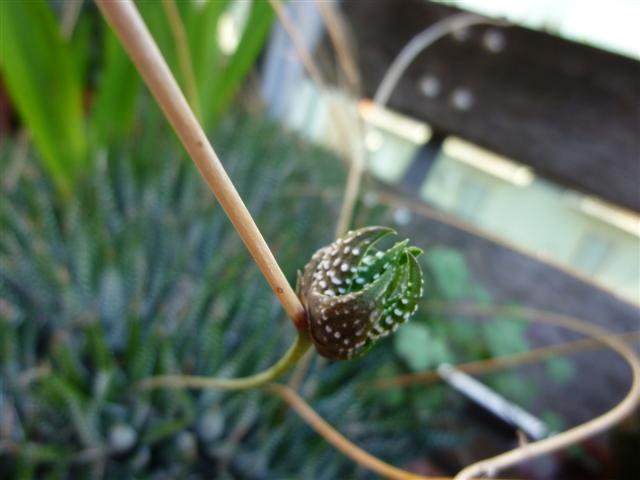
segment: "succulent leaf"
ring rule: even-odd
[[[317,350],[321,355],[333,359],[351,359],[362,355],[379,339],[394,331],[416,311],[418,301],[423,292],[423,279],[421,270],[416,258],[422,252],[419,248],[409,246],[408,240],[398,242],[386,251],[379,250],[374,246],[379,240],[395,232],[390,228],[374,226],[348,232],[345,236],[320,249],[314,254],[298,279],[298,295],[306,308],[311,336]]]

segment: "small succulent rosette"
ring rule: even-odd
[[[417,309],[417,304],[423,292],[423,278],[420,266],[416,259],[422,252],[419,248],[408,246],[408,239],[397,243],[385,251],[376,248],[375,244],[384,237],[396,233],[390,228],[374,226],[352,231],[315,253],[298,278],[298,294],[306,310],[311,337],[319,354],[330,359],[350,359],[361,356],[379,339],[395,331],[399,325],[406,322]]]

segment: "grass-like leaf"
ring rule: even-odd
[[[82,106],[82,87],[73,53],[63,35],[51,10],[44,0],[0,2],[0,67],[12,99],[30,131],[42,155],[42,159],[60,191],[65,195],[69,195],[75,178],[80,174],[87,159],[87,147]]]

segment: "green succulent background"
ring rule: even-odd
[[[162,390],[141,393],[134,387],[145,376],[180,372],[227,377],[250,374],[267,367],[285,351],[295,332],[223,213],[171,136],[148,132],[97,156],[90,176],[79,187],[71,203],[61,203],[53,185],[36,162],[30,161],[16,188],[2,193],[0,254],[0,365],[2,372],[0,403],[0,476],[6,478],[90,478],[100,473],[111,479],[130,471],[141,478],[194,477],[215,473],[220,478],[370,478],[308,428],[277,399],[264,392],[241,392]],[[474,430],[456,426],[456,412],[464,403],[443,385],[382,392],[360,388],[362,383],[380,376],[428,368],[441,361],[476,355],[466,338],[473,325],[462,328],[442,317],[419,314],[361,360],[316,364],[301,391],[321,415],[368,451],[398,465],[429,455],[431,449],[465,445]],[[325,227],[336,219],[345,170],[339,160],[252,114],[228,118],[215,135],[216,145],[232,178],[290,280],[315,250],[331,241],[331,229]],[[425,253],[427,301],[442,298],[488,297],[467,279],[463,258],[449,250]],[[360,207],[359,219],[389,223],[392,211],[384,206]],[[500,345],[483,342],[484,356],[498,353]],[[7,162],[13,148],[7,144],[1,161]],[[524,332],[512,333],[521,341]]]

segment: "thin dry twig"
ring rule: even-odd
[[[383,107],[387,104],[400,79],[406,70],[419,54],[442,37],[454,31],[481,24],[491,24],[501,26],[509,26],[503,21],[466,13],[460,13],[446,18],[430,26],[415,36],[400,52],[387,70],[374,96],[374,105]],[[597,282],[578,271],[567,267],[556,262],[551,259],[532,254],[495,236],[488,234],[465,222],[424,205],[413,204],[413,209],[422,215],[453,226],[498,244],[504,247],[548,265],[608,293],[617,299],[634,306],[639,306],[634,302],[621,296],[616,292]],[[408,200],[403,199],[400,203],[405,207]],[[384,194],[389,198],[393,195]]]
[[[346,455],[359,464],[376,473],[390,479],[399,480],[449,480],[449,477],[427,477],[409,472],[390,465],[360,448],[336,430],[310,407],[292,388],[279,384],[273,384],[264,388],[268,391],[278,396],[288,404],[306,423],[331,444]]]
[[[336,227],[335,237],[343,236],[349,228],[358,195],[360,183],[364,166],[365,154],[362,142],[362,126],[360,117],[356,111],[352,112],[355,122],[348,128],[344,128],[346,120],[331,102],[329,109],[339,128],[332,130],[333,134],[340,136],[349,136],[349,132],[355,130],[356,134],[350,137],[356,141],[349,141],[351,154],[349,171]],[[299,59],[319,91],[329,99],[327,84],[320,70],[306,46],[301,34],[280,0],[268,0],[283,28],[289,37]],[[327,12],[325,8],[319,11],[324,13],[323,18],[335,49],[343,53],[339,56],[342,68],[350,71],[350,77],[354,82],[354,74],[357,79],[357,70],[345,43],[346,34],[341,29],[342,25],[337,22],[335,11]],[[308,369],[313,356],[313,351],[309,351],[300,360],[296,366],[289,382],[291,388],[297,388],[302,381]],[[319,5],[326,5],[322,1]]]
[[[445,18],[431,25],[413,37],[403,48],[386,71],[384,76],[374,95],[374,103],[379,106],[385,106],[391,96],[403,74],[417,56],[436,41],[456,31],[465,29],[478,24],[495,24],[503,25],[503,22],[471,13],[460,13]]]
[[[320,13],[332,44],[336,52],[339,64],[346,80],[349,92],[360,97],[361,89],[361,82],[358,68],[353,55],[347,29],[341,14],[335,8],[337,2],[322,0],[315,0],[315,5]]]
[[[610,428],[634,411],[640,401],[640,361],[634,351],[621,340],[608,334],[599,327],[588,322],[566,315],[535,309],[524,309],[501,306],[488,306],[461,304],[450,306],[442,305],[443,310],[472,315],[510,315],[571,330],[593,338],[605,344],[621,356],[630,365],[632,376],[631,385],[627,394],[620,403],[605,413],[587,422],[548,438],[527,444],[491,458],[480,461],[466,467],[454,479],[464,480],[483,475],[493,476],[497,472],[512,466],[569,446],[589,438]]]
[[[374,103],[378,106],[385,106],[405,71],[418,55],[440,38],[456,30],[463,29],[480,24],[509,25],[501,21],[479,16],[474,14],[462,13],[444,19],[430,26],[415,36],[400,52],[387,70],[374,96]],[[439,221],[495,243],[546,264],[612,295],[619,300],[634,306],[638,305],[581,273],[551,260],[530,253],[495,236],[490,235],[463,221],[424,205],[419,205],[414,202],[408,206],[409,200],[403,199],[394,203],[409,207],[423,216]],[[394,198],[389,194],[382,194],[381,198]]]
[[[276,395],[284,401],[314,430],[337,449],[362,466],[386,478],[397,480],[452,480],[452,477],[435,477],[416,474],[393,466],[370,454],[356,445],[341,434],[320,416],[313,409],[294,389],[282,384],[272,384],[264,387],[266,391]],[[500,480],[493,477],[491,480]]]
[[[375,94],[374,101],[377,105],[384,106],[404,72],[417,55],[434,42],[451,32],[474,25],[487,23],[492,24],[499,23],[494,20],[473,14],[461,14],[449,17],[433,25],[414,37],[400,53],[389,68]],[[351,162],[336,230],[336,237],[343,235],[349,228],[359,193],[366,162],[366,152],[363,142],[367,127],[360,115],[355,113],[356,122],[353,126]],[[339,63],[353,94],[359,97],[360,80],[357,67],[347,40],[348,36],[344,25],[334,8],[333,3],[322,0],[316,0],[316,4],[338,57]],[[281,22],[291,37],[302,61],[313,78],[321,79],[321,75],[306,50],[295,25],[288,17],[279,0],[269,0],[279,17]],[[325,87],[324,81],[317,81],[320,86]]]
[[[97,0],[97,5],[116,33],[161,107],[198,169],[228,216],[265,277],[297,329],[303,330],[306,323],[304,309],[280,268],[249,212],[228,176],[187,102],[156,44],[131,0],[115,1]]]
[[[292,373],[287,383],[289,387],[297,391],[304,379],[310,367],[312,361],[315,355],[315,349],[309,349],[300,359],[297,364],[294,368]]]
[[[500,470],[545,454],[570,446],[609,428],[634,411],[640,399],[640,361],[635,353],[621,340],[608,334],[592,324],[576,318],[548,311],[500,306],[488,306],[473,304],[439,305],[435,304],[430,307],[459,314],[489,316],[509,314],[533,321],[549,324],[575,331],[590,337],[615,351],[627,362],[631,369],[632,377],[630,389],[621,402],[604,414],[590,421],[543,440],[524,444],[512,450],[492,458],[475,463],[462,470],[455,478],[456,480],[472,478],[481,475],[493,476]],[[369,454],[344,437],[323,419],[292,389],[286,386],[273,384],[266,387],[271,392],[278,395],[318,433],[344,454],[361,465],[387,478],[396,479],[431,479],[392,466]]]
[[[351,160],[338,221],[337,223],[335,236],[338,237],[342,236],[347,232],[352,221],[353,214],[359,194],[365,167],[366,153],[362,139],[363,138],[364,126],[359,115],[356,113],[356,120],[353,126],[356,133],[354,137]]]
[[[353,114],[354,120],[351,131],[351,148],[350,165],[343,195],[343,199],[336,228],[335,236],[339,237],[345,234],[350,226],[358,197],[365,168],[366,156],[366,151],[364,147],[364,139],[365,127],[363,120],[356,108]],[[359,72],[348,39],[346,28],[340,14],[336,11],[334,3],[321,0],[316,0],[315,4],[320,14],[332,45],[337,54],[338,62],[346,80],[349,94],[357,99],[361,96]]]
[[[202,118],[200,111],[200,103],[191,55],[189,49],[186,31],[178,10],[175,0],[162,0],[162,5],[169,23],[170,29],[174,39],[180,69],[185,85],[186,94],[190,105],[198,119]]]
[[[293,21],[280,0],[268,0],[277,16],[280,23],[290,39],[298,57],[318,89],[325,97],[329,103],[329,109],[338,126],[330,131],[337,137],[339,142],[348,145],[350,166],[349,172],[336,229],[336,237],[343,235],[348,229],[357,197],[364,164],[364,148],[362,142],[362,129],[361,120],[355,107],[350,115],[355,121],[351,122],[334,106],[329,97],[329,88],[320,70],[306,46],[300,31]],[[348,50],[342,44],[347,35],[338,33],[340,26],[330,18],[327,27],[332,42],[335,48],[348,56]],[[353,70],[355,63],[351,60],[347,60],[351,66],[346,68]],[[322,17],[326,21],[328,17]],[[349,133],[355,131],[355,135]]]
[[[379,202],[390,206],[407,208],[418,215],[452,227],[502,247],[523,256],[544,264],[610,295],[619,301],[637,308],[640,304],[622,296],[613,290],[595,281],[592,277],[588,277],[582,273],[565,265],[559,263],[548,257],[527,251],[527,250],[501,238],[496,235],[484,231],[472,224],[445,212],[437,209],[423,202],[419,202],[387,192],[377,192],[376,196]]]
[[[515,367],[539,361],[552,356],[566,355],[601,348],[608,347],[597,339],[582,339],[555,345],[542,347],[524,352],[487,359],[456,364],[456,369],[466,373],[480,375],[502,369]],[[404,387],[419,384],[425,385],[441,381],[441,377],[436,369],[427,371],[407,374],[376,380],[369,383],[363,384],[363,388],[385,389],[399,387]],[[631,342],[640,339],[640,330],[611,336],[627,342]]]
[[[305,45],[302,35],[291,18],[280,0],[268,0],[278,19],[291,41],[298,57],[315,84],[322,90],[326,90],[327,85],[319,69]]]

